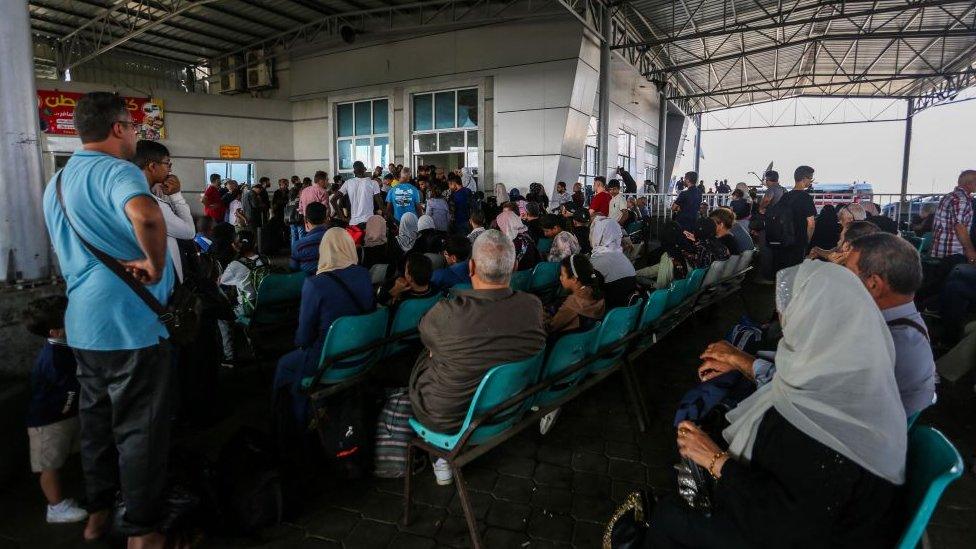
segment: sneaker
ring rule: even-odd
[[[451,468],[447,461],[439,457],[433,464],[433,469],[436,481],[438,485],[443,486],[449,485],[453,483],[453,476]]]
[[[83,521],[88,518],[88,513],[76,504],[74,500],[70,499],[65,499],[57,505],[48,505],[46,519],[47,523],[70,523]]]
[[[558,408],[548,413],[540,419],[539,426],[540,433],[543,435],[547,434],[554,424],[560,413],[561,409],[562,408]]]

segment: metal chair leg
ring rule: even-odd
[[[629,368],[629,362],[625,362],[622,366],[620,371],[627,390],[628,398],[638,423],[639,432],[646,432],[646,426],[645,413],[642,406],[633,375]]]
[[[402,523],[407,526],[410,522],[411,502],[411,490],[413,471],[413,460],[415,448],[411,440],[407,447],[407,469],[404,478],[404,509]]]
[[[460,500],[461,506],[465,516],[472,542],[472,549],[481,549],[482,545],[477,528],[477,523],[469,497],[467,490],[466,484],[462,475],[460,467],[456,467],[452,462],[448,462],[451,467]]]

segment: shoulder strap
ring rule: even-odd
[[[59,204],[71,229],[84,246],[104,265],[120,279],[158,316],[162,317],[169,314],[159,301],[137,280],[129,273],[125,269],[120,262],[87,241],[77,230],[73,224],[63,201],[62,188],[62,171],[58,172],[56,180],[56,193]]]
[[[917,322],[906,317],[901,317],[885,322],[889,327],[906,326],[913,328],[922,334],[926,340],[929,340],[929,335],[926,328]]]
[[[334,273],[332,272],[325,272],[324,275],[338,284],[347,294],[356,306],[360,314],[366,313],[367,309],[347,284],[347,283]]]

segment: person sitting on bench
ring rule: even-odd
[[[546,339],[541,302],[535,295],[511,290],[509,284],[515,262],[515,250],[511,240],[498,230],[487,230],[476,239],[469,267],[473,289],[457,291],[457,298],[440,301],[424,316],[419,325],[419,334],[425,348],[414,367],[409,384],[409,393],[414,416],[428,428],[445,433],[456,431],[462,423],[474,394],[485,373],[495,366],[529,358],[544,348]],[[439,460],[433,465],[438,484],[451,484],[453,475],[446,461]]]

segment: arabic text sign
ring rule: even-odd
[[[74,112],[77,102],[84,94],[80,93],[44,90],[37,90],[40,128],[43,132],[50,135],[61,135],[72,136],[77,135],[74,126]],[[141,139],[157,140],[166,138],[164,122],[163,103],[161,99],[122,97],[132,118]]]
[[[222,159],[240,159],[242,154],[241,147],[238,145],[220,145],[219,150],[219,157]]]

